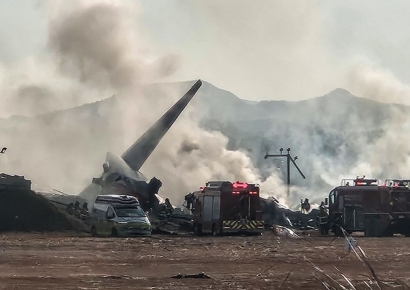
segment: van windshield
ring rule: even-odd
[[[115,210],[118,217],[145,217],[146,215],[144,211],[139,207],[115,207]]]

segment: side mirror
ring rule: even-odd
[[[325,205],[328,205],[328,198],[325,198]]]
[[[114,214],[109,214],[111,215],[107,215],[106,219],[109,220],[109,219],[113,219],[115,217]]]

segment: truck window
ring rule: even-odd
[[[145,217],[146,215],[144,211],[139,207],[115,207],[115,210],[118,217]]]
[[[335,202],[335,191],[332,191],[329,197],[329,200],[330,204],[334,204]]]

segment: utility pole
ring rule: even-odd
[[[287,195],[289,198],[290,192],[290,162],[292,162],[295,167],[303,178],[304,179],[306,179],[305,175],[302,172],[295,162],[298,158],[296,155],[293,159],[292,156],[290,154],[290,148],[287,148],[287,152],[289,152],[285,155],[283,155],[283,148],[279,148],[280,154],[270,154],[266,153],[264,157],[266,159],[270,157],[282,158],[286,158],[287,160]]]

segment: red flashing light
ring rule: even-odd
[[[249,195],[256,195],[259,193],[256,191],[251,191],[250,190]]]
[[[240,188],[244,189],[248,187],[248,184],[244,182],[243,183],[239,182],[236,182],[232,184],[233,188]]]
[[[203,187],[202,185],[200,188],[201,191],[204,191],[205,189],[204,185]]]
[[[240,194],[240,192],[238,191],[232,191],[232,194],[237,195],[235,194]]]
[[[399,186],[400,185],[396,182],[394,185],[395,188],[398,188]]]

